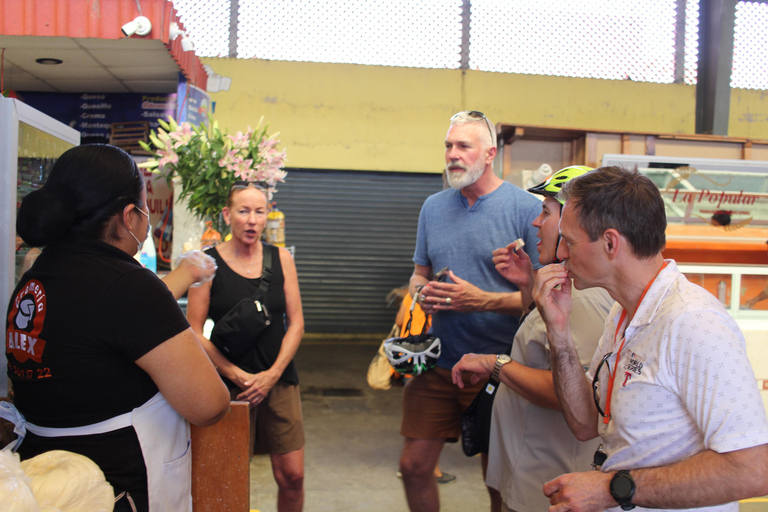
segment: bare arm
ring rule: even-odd
[[[165,275],[162,280],[177,300],[182,297],[187,292],[191,285],[196,282],[192,274],[185,269],[178,267],[178,268]]]
[[[199,251],[191,251],[180,256],[178,267],[162,278],[163,281],[177,300],[183,296],[195,283],[211,280],[215,274],[217,267],[213,258]]]
[[[414,266],[414,271],[409,281],[409,287],[408,292],[410,296],[413,296],[416,292],[421,290],[432,278],[432,267],[416,264]]]
[[[572,286],[571,280],[567,277],[567,271],[558,263],[540,269],[534,289],[534,297],[539,311],[546,325],[547,336],[552,354],[551,358],[554,387],[566,421],[577,439],[585,441],[598,436],[598,413],[594,402],[591,388],[586,379],[570,330],[570,315],[572,308],[571,290]],[[559,290],[554,287],[558,285],[562,286]]]
[[[768,494],[768,443],[754,447],[723,453],[707,450],[685,460],[666,466],[634,470],[630,473],[636,484],[636,490],[632,501],[635,505],[648,508],[683,509],[710,506]],[[543,493],[550,497],[550,512],[571,510],[586,511],[601,511],[617,505],[610,494],[609,484],[614,472],[591,472],[565,474],[545,484]]]
[[[556,410],[560,410],[560,406],[556,395],[551,371],[531,368],[514,361],[502,366],[500,374],[501,381],[526,400],[538,406]],[[460,374],[465,370],[473,373],[470,382],[475,383],[488,378],[492,372],[495,365],[496,355],[467,354],[452,368],[452,380],[460,388],[464,387]]]
[[[187,329],[159,345],[137,360],[136,364],[148,373],[170,405],[186,419],[196,425],[203,426],[215,423],[226,413],[230,402],[227,390],[200,344],[192,329]]]
[[[764,289],[756,296],[746,302],[745,305],[746,308],[752,308],[759,302],[768,299],[768,289]]]
[[[482,311],[494,312],[514,316],[520,316],[524,311],[521,292],[486,292],[469,282],[462,279],[450,270],[449,275],[451,282],[441,282],[431,281],[420,291],[424,298],[421,303],[431,308],[430,312],[445,310],[465,312]],[[450,298],[450,304],[445,300]]]

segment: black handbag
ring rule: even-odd
[[[500,384],[498,380],[489,377],[489,380],[484,388],[478,393],[473,401],[464,412],[461,419],[462,441],[462,449],[466,456],[473,456],[479,453],[488,453],[493,403]]]
[[[210,340],[227,359],[235,363],[253,347],[262,331],[271,324],[272,319],[265,305],[264,300],[272,278],[272,246],[264,245],[262,277],[258,288],[252,297],[242,299],[215,324],[210,336]]]
[[[473,456],[479,453],[488,453],[491,425],[492,412],[494,399],[501,382],[490,377],[486,385],[478,394],[462,415],[461,425],[462,435],[462,449],[466,456]],[[520,326],[525,319],[535,308],[535,303],[532,303],[519,321]],[[506,354],[511,355],[511,344]]]

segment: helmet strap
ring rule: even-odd
[[[413,312],[418,299],[418,292],[416,292],[412,299],[411,307],[408,312],[409,316],[406,324],[404,332],[406,336],[412,335],[411,330],[411,326],[413,318]],[[426,333],[428,329],[429,319],[430,316],[425,314],[425,318],[421,333],[422,335]]]
[[[557,255],[562,237],[558,231],[558,237],[557,239],[553,261],[554,264],[558,264],[562,262],[562,260],[558,259]],[[560,216],[562,217],[563,204],[561,202],[560,205]]]
[[[557,257],[557,255],[559,248],[560,243],[562,239],[562,237],[558,232],[558,234],[553,261],[554,264],[558,264],[563,262]]]

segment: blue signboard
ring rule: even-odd
[[[111,124],[119,122],[148,121],[151,129],[157,129],[158,125],[157,118],[175,117],[177,107],[176,94],[101,93],[68,93],[24,92],[18,94],[21,100],[32,107],[81,132],[81,143],[108,143],[111,130]]]
[[[185,80],[180,79],[178,87],[178,98],[181,98],[179,107],[180,113],[177,119],[180,123],[186,121],[194,125],[208,125],[208,115],[211,104],[210,98],[207,92],[194,86],[188,85]]]

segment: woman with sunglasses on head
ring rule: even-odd
[[[296,268],[289,251],[260,242],[267,222],[268,206],[266,190],[252,182],[236,182],[230,192],[222,217],[231,229],[232,238],[205,252],[217,259],[218,270],[214,280],[189,291],[187,313],[190,324],[203,340],[204,347],[229,389],[233,399],[247,401],[251,407],[251,443],[254,454],[269,454],[278,488],[278,512],[297,511],[303,508],[304,448],[304,433],[297,373],[293,361],[304,331],[304,322]],[[271,280],[262,301],[271,315],[271,322],[253,341],[252,347],[234,363],[225,357],[203,334],[204,323],[208,317],[217,323],[243,299],[257,295],[262,280],[267,250],[271,260]]]
[[[45,185],[24,198],[18,213],[17,232],[32,247],[46,246],[13,292],[6,322],[6,350],[16,409],[5,407],[3,416],[14,421],[22,435],[14,447],[24,460],[50,450],[67,450],[87,456],[100,467],[117,495],[115,510],[163,511],[191,509],[189,422],[205,426],[220,420],[229,406],[229,396],[168,287],[133,258],[148,235],[149,222],[144,177],[128,154],[118,148],[106,145],[85,145],[68,150],[57,160]],[[170,278],[176,291],[192,282],[184,269]]]

